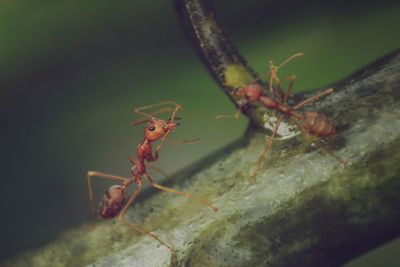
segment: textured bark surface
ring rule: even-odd
[[[126,220],[135,222],[156,233],[165,241],[177,249],[179,266],[339,266],[350,259],[400,235],[400,210],[400,151],[400,52],[396,51],[335,85],[336,92],[313,105],[332,119],[338,128],[338,136],[328,140],[324,145],[351,164],[345,168],[332,157],[314,149],[302,134],[287,140],[276,140],[255,181],[249,177],[265,141],[265,135],[250,129],[247,135],[229,147],[209,156],[203,161],[175,175],[173,187],[207,198],[221,210],[217,213],[184,198],[166,193],[148,194],[146,198],[140,198],[141,208],[134,207],[129,210]],[[0,265],[5,266],[170,266],[170,253],[155,241],[111,220],[107,222],[94,222],[94,229],[86,225],[68,231],[51,243],[37,250],[28,251]],[[296,99],[307,97],[299,94]]]

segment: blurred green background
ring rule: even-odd
[[[142,127],[132,127],[129,122],[139,118],[132,112],[132,108],[169,99],[182,103],[185,109],[178,115],[183,118],[182,124],[174,134],[176,138],[202,138],[199,144],[179,146],[168,144],[163,148],[157,166],[171,174],[242,136],[247,124],[243,117],[237,121],[213,121],[215,114],[229,114],[234,112],[233,106],[210,76],[185,36],[171,1],[94,0],[76,1],[59,0],[54,1],[2,0],[0,4],[0,145],[1,149],[0,240],[0,261],[24,250],[37,247],[57,237],[64,230],[87,222],[91,219],[87,198],[85,174],[89,169],[129,176],[130,164],[125,156],[135,153],[136,146],[142,139]],[[363,1],[285,1],[269,0],[227,1],[217,0],[216,5],[222,21],[231,34],[238,47],[254,68],[260,72],[267,71],[267,62],[272,59],[278,62],[299,51],[305,52],[305,56],[290,63],[282,70],[282,74],[297,74],[296,91],[326,86],[345,77],[362,66],[400,46],[400,3],[396,1],[381,1],[367,4]],[[400,266],[400,240],[353,262],[350,266]],[[96,196],[100,198],[107,184],[99,181],[96,185]]]

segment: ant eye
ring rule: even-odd
[[[149,131],[154,131],[155,130],[155,126],[151,126],[149,127],[148,128]]]

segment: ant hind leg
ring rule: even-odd
[[[168,249],[171,253],[171,262],[174,266],[175,265],[177,261],[177,257],[176,252],[171,246],[163,241],[156,235],[152,233],[147,231],[144,229],[133,223],[126,222],[124,216],[128,209],[137,197],[139,194],[141,190],[141,182],[139,182],[138,184],[137,182],[137,187],[132,193],[129,199],[121,211],[118,216],[118,221],[122,224],[126,225],[131,228],[158,241],[159,243]]]
[[[273,132],[264,149],[260,155],[258,161],[256,171],[252,173],[251,177],[257,176],[256,175],[259,170],[260,169],[262,160],[264,159],[272,144],[274,138],[279,128],[280,123],[283,121],[284,116],[282,113],[278,119],[275,125]]]
[[[332,151],[328,148],[325,148],[321,143],[319,138],[315,138],[313,141],[317,149],[318,149],[324,153],[329,155],[333,157],[341,164],[345,167],[347,166],[347,161],[344,160],[338,156]]]
[[[161,185],[154,182],[152,178],[146,173],[144,173],[144,174],[149,181],[151,186],[157,189],[172,193],[177,194],[196,201],[210,208],[214,211],[217,212],[218,210],[218,208],[214,207],[211,203],[206,200],[203,199],[188,193],[183,192],[167,187]]]
[[[326,95],[332,94],[334,90],[333,88],[329,88],[325,90],[299,103],[294,106],[293,107],[294,110],[296,110],[302,107],[307,104],[317,101],[320,98]]]
[[[341,164],[345,167],[347,166],[347,161],[346,161],[342,159],[334,153],[334,152],[327,148],[324,148],[322,144],[319,142],[320,138],[309,134],[304,127],[296,120],[292,120],[303,133],[305,137],[310,136],[312,137],[312,141],[315,145],[317,149],[318,149],[324,153],[329,155],[333,157]]]

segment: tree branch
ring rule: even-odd
[[[217,213],[180,197],[165,193],[153,194],[142,200],[140,209],[133,208],[128,211],[127,220],[137,223],[154,232],[178,250],[178,257],[180,266],[338,266],[372,248],[399,236],[400,212],[400,165],[400,118],[400,51],[395,52],[368,66],[336,86],[341,90],[318,103],[318,108],[328,112],[340,127],[340,136],[328,144],[336,154],[352,164],[344,169],[335,159],[311,148],[301,135],[293,139],[275,142],[269,156],[264,162],[256,182],[249,177],[265,141],[264,135],[253,131],[237,142],[176,175],[174,187],[184,186],[184,190],[207,198],[221,210]],[[98,266],[169,266],[170,252],[151,239],[117,223],[97,221],[94,229],[83,226],[69,231],[43,248],[24,253],[0,265],[3,266],[47,266],[51,263],[60,266],[80,266],[92,264]]]
[[[249,83],[257,79],[257,74],[246,62],[244,58],[238,51],[229,37],[220,25],[214,6],[211,0],[176,0],[176,6],[182,22],[194,46],[197,47],[200,54],[212,76],[214,77],[231,101],[238,107],[240,103],[233,95],[233,90],[238,87]],[[264,122],[262,118],[266,114],[271,117],[276,114],[260,106],[256,106],[244,111],[254,125],[264,129]]]

